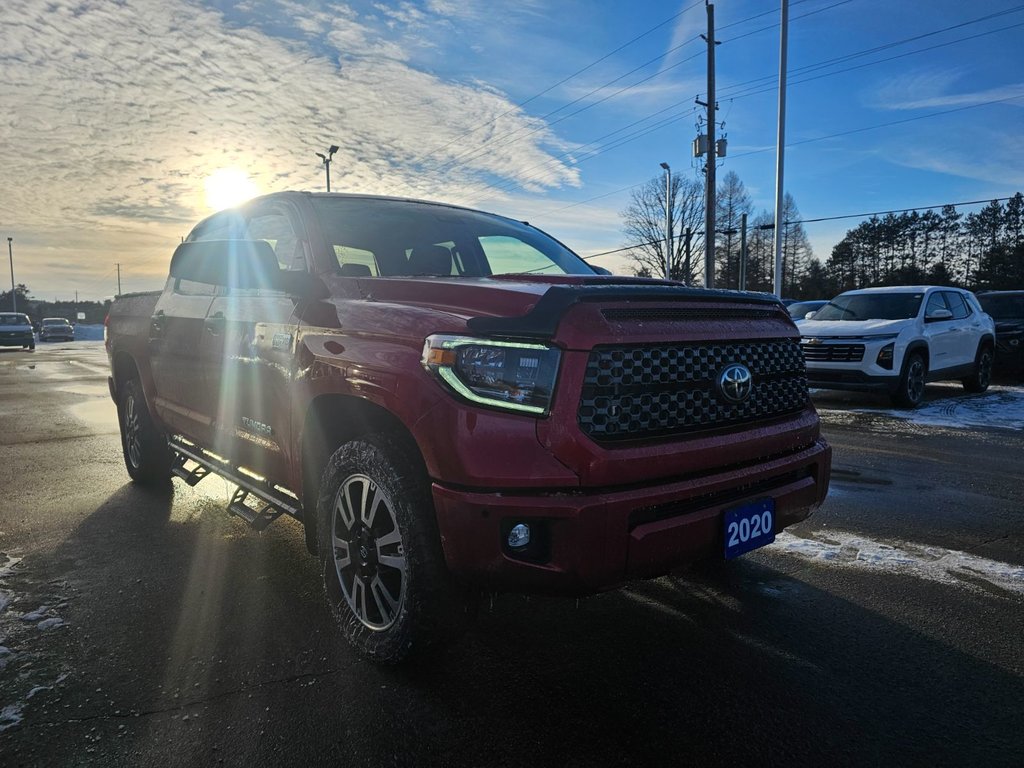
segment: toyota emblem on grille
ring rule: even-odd
[[[718,379],[718,386],[719,390],[726,400],[732,403],[741,403],[749,397],[752,391],[753,379],[750,370],[742,364],[731,364],[724,369]]]

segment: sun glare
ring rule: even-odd
[[[259,191],[254,183],[245,172],[237,168],[222,168],[209,175],[204,182],[207,206],[215,211],[236,206],[257,195]]]

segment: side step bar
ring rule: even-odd
[[[262,531],[274,521],[285,514],[302,521],[302,508],[297,499],[268,482],[249,476],[226,460],[213,457],[198,447],[174,436],[167,442],[172,455],[172,474],[193,487],[210,474],[216,474],[237,486],[228,507],[228,512],[242,519],[257,531]],[[186,462],[192,462],[195,466],[191,468],[186,467]]]

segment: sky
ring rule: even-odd
[[[123,292],[161,288],[173,248],[199,220],[232,198],[289,189],[324,190],[324,169],[315,153],[339,146],[331,167],[332,191],[405,196],[462,204],[530,221],[600,265],[628,274],[630,265],[618,254],[596,255],[626,246],[620,218],[634,188],[662,174],[661,162],[686,175],[702,173],[690,151],[706,90],[705,2],[572,0],[445,0],[300,2],[296,0],[5,0],[0,8],[0,240],[12,236],[15,278],[41,299],[101,299],[116,294],[118,262]],[[804,220],[998,198],[1024,190],[1024,5],[1007,0],[790,0],[785,182]],[[718,119],[729,145],[717,173],[737,172],[759,212],[774,207],[780,2],[721,0],[715,4]],[[858,218],[804,224],[816,255],[822,261]]]

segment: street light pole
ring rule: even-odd
[[[13,265],[12,237],[7,238],[9,248],[9,252],[12,292],[12,311],[17,313],[16,296],[15,283]]]
[[[325,168],[326,174],[326,190],[329,194],[331,190],[330,183],[330,166],[333,156],[340,148],[339,146],[333,145],[330,146],[326,155],[318,152],[314,154],[320,157]]]
[[[659,164],[665,171],[666,178],[665,205],[665,276],[666,280],[671,280],[672,235],[671,212],[671,171],[668,163],[663,162]]]

